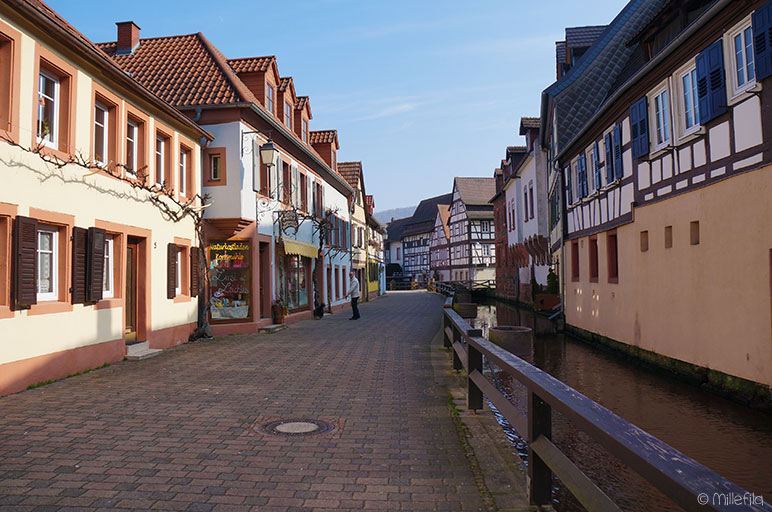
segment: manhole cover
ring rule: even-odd
[[[280,420],[267,423],[261,426],[260,430],[266,433],[277,435],[290,436],[304,436],[321,434],[334,430],[334,425],[328,422],[321,420],[297,419]]]

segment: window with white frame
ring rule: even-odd
[[[755,76],[755,69],[752,26],[750,16],[728,32],[730,60],[732,65],[728,66],[731,70],[733,91],[732,97],[745,91],[756,83]]]
[[[653,96],[652,106],[653,112],[654,124],[655,150],[667,146],[670,141],[670,112],[668,96],[668,89],[665,87],[656,91]]]
[[[53,228],[39,228],[37,234],[38,238],[37,259],[37,301],[49,301],[58,300],[58,231]]]
[[[108,109],[96,102],[94,112],[94,160],[97,164],[104,165],[107,163],[108,146]]]
[[[127,122],[126,143],[126,161],[127,173],[135,177],[137,172],[138,153],[138,149],[137,145],[138,141],[138,125],[130,120]]]
[[[218,155],[210,155],[210,180],[217,181],[221,179],[221,155],[217,154]]]
[[[307,144],[308,142],[308,120],[304,118],[302,120],[302,138],[303,142]]]
[[[266,85],[266,109],[272,114],[274,114],[274,88],[272,84],[268,83]]]
[[[113,255],[113,251],[114,241],[112,237],[106,236],[104,243],[104,257],[103,280],[103,291],[102,298],[110,298],[114,297],[114,270],[113,266],[114,262]]]
[[[482,221],[481,224],[481,232],[484,233],[488,233],[490,230],[490,225],[488,221]]]
[[[179,191],[181,195],[186,195],[187,189],[187,177],[188,155],[188,151],[180,148],[179,161]]]
[[[292,129],[292,112],[293,110],[291,105],[289,102],[285,102],[284,124],[288,127],[286,128]]]
[[[182,278],[182,251],[180,247],[178,247],[176,253],[176,267],[175,290],[175,295],[179,296],[182,292],[181,288]]]
[[[682,131],[682,135],[686,135],[696,130],[700,126],[699,117],[699,108],[697,86],[697,73],[695,65],[692,65],[688,68],[680,73],[679,72],[677,84],[680,90],[680,127]]]
[[[60,83],[58,79],[48,74],[41,71],[39,76],[38,99],[37,130],[37,139],[39,143],[52,148],[57,149],[58,145],[58,123],[59,95]]]
[[[165,142],[163,137],[157,136],[156,139],[155,159],[156,167],[156,184],[163,185],[165,180],[165,171],[164,167],[165,159]]]

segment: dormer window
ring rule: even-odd
[[[284,122],[287,128],[291,130],[292,126],[292,107],[289,102],[285,102]]]
[[[270,114],[275,114],[274,107],[274,88],[272,84],[268,83],[266,85],[266,108]]]

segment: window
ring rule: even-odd
[[[572,241],[571,246],[571,272],[573,281],[580,281],[579,256],[579,245],[578,241]]]
[[[293,110],[291,104],[285,101],[284,123],[287,127],[289,129],[293,128],[292,127],[292,114]]]
[[[102,298],[110,298],[114,297],[114,269],[113,265],[114,263],[113,253],[114,241],[112,237],[105,237],[104,246],[103,286]]]
[[[190,151],[181,147],[179,155],[179,193],[184,196],[188,194],[188,180],[190,161]]]
[[[533,219],[534,217],[534,199],[533,184],[529,182],[529,200],[530,218]]]
[[[266,85],[266,108],[270,114],[274,114],[274,88],[272,84],[268,83]]]
[[[732,69],[733,73],[733,83],[735,95],[744,91],[755,83],[755,69],[753,43],[753,33],[750,24],[750,20],[745,20],[740,27],[735,30],[730,32],[730,45],[733,63]]]
[[[139,129],[138,124],[130,120],[127,122],[126,143],[126,170],[129,175],[136,177],[138,165],[138,145]]]
[[[42,71],[39,76],[38,99],[37,130],[37,138],[38,142],[46,146],[56,149],[58,148],[59,95],[60,83],[58,79]]]
[[[640,232],[640,248],[641,252],[647,252],[649,248],[648,232],[649,231],[645,230]]]
[[[219,181],[221,178],[221,155],[210,155],[210,179],[213,181]]]
[[[664,236],[665,244],[665,248],[671,248],[673,247],[672,226],[666,226],[664,231],[665,237]]]
[[[690,224],[690,245],[699,245],[700,241],[700,236],[699,221],[692,221]]]
[[[109,116],[108,109],[101,104],[97,103],[94,110],[94,160],[97,164],[104,165],[108,162],[108,128]]]
[[[668,95],[667,89],[661,89],[654,94],[654,105],[655,127],[656,145],[655,149],[660,149],[668,144],[670,140],[670,130],[669,125],[670,121]]]
[[[488,233],[490,230],[490,225],[488,221],[482,221],[481,224],[481,231],[484,233]]]
[[[523,187],[524,203],[523,202],[524,208],[524,222],[527,222],[529,217],[528,210],[528,191],[526,187]]]
[[[37,263],[37,301],[53,301],[58,300],[58,231],[52,228],[38,228],[38,234]]]
[[[482,252],[483,256],[490,256],[490,246],[486,244],[485,244],[483,245],[482,246]]]
[[[305,117],[302,120],[302,138],[303,142],[307,144],[308,142],[308,121]]]
[[[618,245],[616,231],[607,234],[606,241],[607,239],[607,251],[608,273],[608,283],[618,283]]]
[[[589,250],[590,278],[590,282],[598,282],[598,258],[598,243],[597,236],[594,236],[589,239]]]
[[[165,184],[165,166],[166,146],[164,138],[158,135],[156,138],[155,156],[156,178],[156,184],[162,186]]]
[[[696,67],[692,66],[691,68],[681,74],[679,84],[681,88],[683,120],[682,129],[684,134],[691,133],[699,124],[699,108],[697,100],[698,96],[697,91],[697,74]]]

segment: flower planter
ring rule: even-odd
[[[519,357],[531,358],[533,349],[533,329],[523,326],[498,326],[489,328],[489,340],[515,355]]]
[[[274,324],[283,324],[285,319],[286,314],[285,310],[282,306],[272,305],[272,320]]]

